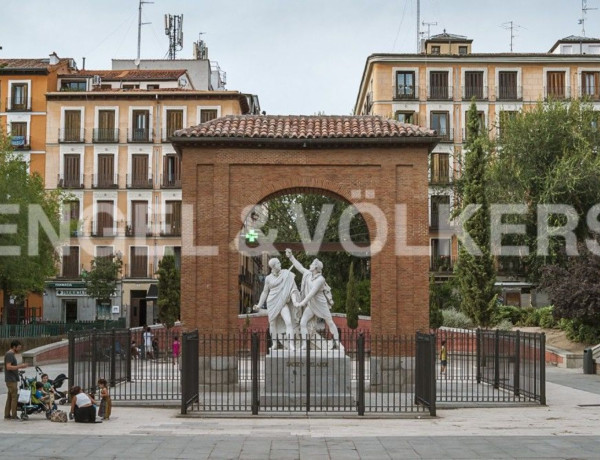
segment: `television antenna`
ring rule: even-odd
[[[183,49],[183,32],[182,28],[183,20],[183,15],[175,15],[165,14],[165,35],[169,35],[169,49],[168,53],[170,61],[176,59],[176,53]]]
[[[426,39],[429,39],[431,35],[430,36],[430,32],[431,26],[436,26],[439,24],[436,22],[428,22],[422,21],[421,24],[423,27],[427,26],[427,27]],[[425,35],[425,32],[421,32],[421,35]]]
[[[513,21],[509,21],[502,24],[501,27],[505,29],[506,30],[510,30],[510,51],[512,54],[513,50],[513,43],[514,39],[517,35],[516,36],[515,30],[519,29],[523,29],[524,27],[514,23]]]
[[[582,36],[585,37],[585,21],[587,13],[587,11],[592,10],[596,10],[599,8],[592,8],[587,6],[587,0],[582,0],[581,14],[581,18],[578,21],[578,25],[579,23],[582,27]]]
[[[153,4],[154,2],[147,1],[143,0],[139,0],[138,26],[138,30],[137,51],[137,58],[138,62],[140,60],[141,40],[141,26],[151,24],[150,22],[144,23],[142,21],[142,6],[145,4]]]

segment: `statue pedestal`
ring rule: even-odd
[[[312,406],[354,406],[354,399],[351,394],[351,361],[342,348],[334,350],[325,349],[321,350],[311,350],[309,354],[304,350],[291,351],[287,350],[271,350],[265,361],[265,389],[261,392],[260,405],[268,407],[278,407],[306,405],[308,397]],[[310,383],[307,390],[307,379]]]
[[[414,357],[370,357],[370,390],[381,392],[414,392]]]

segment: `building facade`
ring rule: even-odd
[[[429,215],[430,269],[439,280],[450,276],[457,256],[456,239],[446,225],[440,210],[453,205],[452,180],[460,174],[461,156],[466,136],[466,113],[473,98],[476,103],[482,128],[493,138],[501,133],[503,121],[541,101],[550,99],[567,100],[571,98],[585,98],[600,108],[600,39],[570,36],[558,41],[548,53],[472,53],[472,39],[444,32],[425,41],[422,54],[373,54],[367,58],[354,110],[356,115],[380,115],[403,122],[424,126],[436,131],[442,139],[429,156]],[[509,304],[529,305],[529,285],[518,282],[519,267],[506,267],[499,265],[499,281],[510,287],[504,290],[504,301]]]
[[[59,74],[54,89],[47,93],[47,158],[45,170],[47,189],[62,189],[67,197],[63,218],[72,222],[70,242],[61,248],[61,264],[59,277],[48,281],[44,298],[44,319],[69,322],[82,320],[126,318],[130,327],[155,323],[158,311],[156,305],[157,292],[155,275],[160,260],[166,254],[174,254],[179,265],[181,258],[183,209],[181,191],[181,162],[169,140],[176,130],[195,125],[226,115],[239,115],[259,110],[257,97],[234,91],[212,91],[195,89],[190,72],[184,68],[153,70],[127,69],[104,71],[86,70],[71,74]],[[118,292],[109,304],[100,305],[86,294],[81,270],[90,270],[91,259],[111,254],[120,257],[124,264]]]

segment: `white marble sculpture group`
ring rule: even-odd
[[[322,275],[323,263],[315,258],[307,270],[294,256],[290,249],[286,249],[286,255],[296,270],[302,274],[301,290],[298,290],[295,280],[295,274],[289,269],[282,269],[280,260],[274,257],[268,261],[271,272],[266,278],[264,288],[259,301],[254,307],[255,311],[260,310],[266,302],[269,326],[274,348],[278,347],[282,340],[284,348],[295,351],[295,332],[299,323],[302,342],[302,348],[306,348],[309,326],[309,321],[315,317],[322,318],[326,323],[333,338],[332,348],[336,348],[339,344],[339,338],[337,328],[334,323],[330,311],[330,307],[333,303],[330,289]]]

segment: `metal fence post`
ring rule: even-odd
[[[126,357],[127,355],[126,372],[127,373],[126,378],[127,382],[131,382],[132,376],[132,354],[131,356],[132,348],[132,334],[131,329],[128,329],[128,340],[126,348],[127,348]]]
[[[365,338],[363,333],[360,333],[357,340],[358,377],[358,416],[364,416],[365,412]]]
[[[97,378],[97,362],[98,364],[97,347],[98,344],[97,339],[97,332],[94,328],[92,331],[92,342],[91,340],[92,348],[92,352],[91,375],[91,381],[89,384],[88,392],[95,393],[95,389]]]
[[[545,333],[542,333],[540,339],[540,354],[539,358],[540,364],[539,362],[540,368],[540,405],[546,405],[546,380],[545,375],[546,377],[545,360]]]
[[[494,388],[498,389],[500,381],[500,356],[499,349],[500,351],[499,343],[500,339],[499,334],[500,333],[499,329],[496,329],[495,334],[495,349],[494,354],[495,352],[494,361]]]
[[[68,377],[72,386],[75,379],[75,335],[73,331],[69,331],[68,334],[69,343],[68,354]],[[70,394],[67,390],[68,399],[70,402]]]
[[[110,362],[110,387],[115,387],[116,363],[116,333],[115,329],[111,329],[111,339]]]
[[[310,385],[310,378],[311,374],[310,369],[310,339],[308,336],[306,339],[306,399],[307,397],[306,404],[306,412],[310,412],[310,396],[311,392]]]
[[[259,385],[258,381],[259,377],[259,337],[257,332],[252,332],[251,337],[251,367],[252,389],[252,415],[258,415],[259,407]]]
[[[517,330],[515,336],[515,345],[514,368],[514,395],[519,397],[520,393],[520,332],[521,331]]]
[[[435,370],[436,362],[436,334],[430,334],[430,339],[429,343],[430,351],[429,376],[429,381],[430,389],[429,396],[430,400],[429,402],[430,416],[436,416],[436,397],[437,399],[436,390],[436,368]]]
[[[477,327],[476,334],[476,380],[478,384],[481,383],[481,375],[482,355],[481,350],[482,344],[481,333],[481,329]]]

